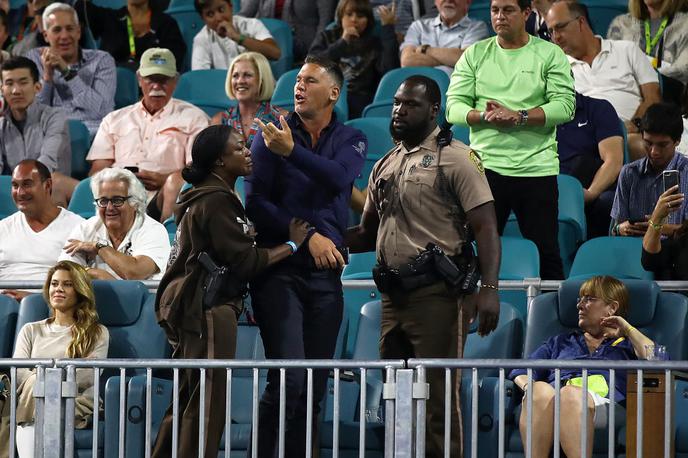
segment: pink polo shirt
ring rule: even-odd
[[[104,118],[99,128],[86,159],[90,161],[101,159],[114,160],[114,167],[126,167],[135,166],[142,170],[164,173],[169,173],[182,169],[191,159],[191,149],[195,136],[209,124],[209,118],[203,111],[191,104],[172,98],[164,108],[152,115],[146,110],[141,102],[112,112]]]

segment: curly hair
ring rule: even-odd
[[[49,323],[54,320],[54,310],[50,302],[49,289],[54,273],[59,270],[66,271],[70,274],[77,297],[74,312],[75,323],[72,327],[72,339],[65,354],[69,358],[82,358],[87,356],[93,349],[102,331],[95,305],[95,297],[90,278],[85,269],[80,265],[71,261],[60,261],[48,271],[42,294],[50,309]]]

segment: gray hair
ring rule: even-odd
[[[147,192],[144,186],[139,180],[131,171],[116,167],[112,168],[106,168],[100,171],[91,177],[91,182],[90,184],[92,193],[95,199],[100,198],[100,187],[104,182],[121,181],[127,183],[127,191],[131,198],[126,202],[135,207],[137,212],[140,216],[144,216],[146,212]]]
[[[64,3],[57,2],[51,4],[46,7],[42,14],[42,19],[44,31],[49,29],[49,19],[50,14],[60,11],[65,12],[71,13],[73,16],[75,24],[79,26],[79,22],[78,15],[76,11],[73,7],[68,4]]]

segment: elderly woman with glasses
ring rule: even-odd
[[[619,360],[647,359],[646,346],[653,345],[652,341],[626,321],[629,299],[628,291],[622,282],[610,276],[595,276],[584,282],[581,286],[577,303],[579,330],[551,337],[530,355],[529,359]],[[616,403],[624,401],[626,394],[626,371],[616,371],[615,387],[609,387],[609,370],[589,370],[587,390],[587,450],[584,454],[580,447],[582,403],[582,373],[580,369],[561,369],[560,411],[566,414],[560,416],[560,444],[567,457],[591,457],[594,429],[604,427],[607,423],[607,411],[611,399]],[[527,407],[526,396],[532,396],[533,404],[532,427],[532,454],[534,458],[549,457],[553,445],[554,423],[555,369],[533,369],[532,383],[528,383],[527,371],[523,369],[514,369],[509,376],[524,393],[519,426],[524,448],[527,440]]]
[[[161,278],[166,266],[170,251],[169,236],[164,226],[146,214],[146,191],[143,185],[131,171],[120,168],[105,168],[91,178],[91,189],[95,197],[94,202],[97,209],[97,214],[76,227],[69,236],[60,259],[71,260],[87,267],[88,272],[94,279],[113,279],[156,280]]]

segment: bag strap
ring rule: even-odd
[[[443,147],[449,145],[452,139],[452,133],[450,129],[442,128],[437,137],[438,144],[437,177],[439,184],[439,195],[445,202],[449,208],[453,223],[458,233],[466,244],[474,241],[472,230],[467,220],[466,214],[453,190],[441,164],[441,155]]]

